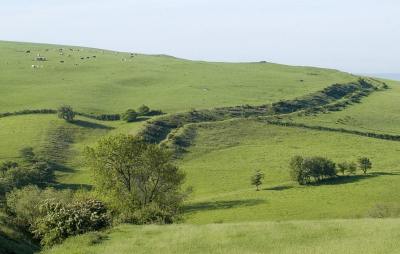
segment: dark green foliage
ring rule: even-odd
[[[28,165],[19,166],[8,169],[0,179],[0,196],[10,191],[14,188],[18,188],[32,184],[35,184],[39,186],[45,186],[54,180],[53,168],[46,162],[41,161]]]
[[[69,236],[80,234],[90,231],[98,230],[111,224],[111,218],[104,204],[101,202],[92,198],[80,198],[76,196],[70,191],[60,191],[50,188],[42,190],[35,186],[28,186],[21,189],[15,189],[6,196],[7,211],[10,216],[10,220],[19,228],[33,234],[42,244],[47,246],[59,243]]]
[[[19,189],[15,189],[10,192],[6,194],[6,201],[7,211],[10,216],[12,222],[19,228],[23,229],[27,231],[31,230],[35,223],[35,220],[42,215],[39,208],[40,204],[46,200],[51,199],[56,200],[64,203],[71,202],[72,198],[72,191],[58,191],[52,188],[48,188],[43,190],[35,185],[30,185]]]
[[[19,111],[12,112],[8,112],[0,113],[0,118],[10,116],[20,115],[35,114],[53,114],[57,113],[57,110],[51,109],[37,109],[29,110],[31,109],[28,109]]]
[[[361,170],[365,174],[366,174],[368,170],[372,168],[372,163],[369,158],[365,157],[363,157],[358,159],[359,166]]]
[[[167,217],[178,217],[183,200],[185,196],[181,189],[185,176],[176,166],[171,163],[172,154],[166,150],[155,145],[146,143],[129,135],[120,135],[107,137],[99,141],[95,148],[87,148],[86,154],[91,167],[94,172],[96,189],[111,200],[112,204],[121,217],[122,221],[137,222],[137,212],[150,206],[155,206],[162,211],[160,214],[173,214]],[[168,222],[166,217],[164,223]],[[142,221],[147,219],[141,218]]]
[[[5,161],[0,164],[0,177],[4,178],[7,172],[11,169],[18,167],[18,163],[17,162],[9,161]]]
[[[342,173],[342,175],[345,175],[346,171],[347,172],[352,175],[355,174],[357,168],[357,164],[353,162],[341,162],[343,163],[338,163],[338,172]]]
[[[336,177],[337,173],[336,172],[336,164],[332,161],[326,158],[322,157],[306,157],[304,158],[300,156],[296,156],[291,159],[290,165],[290,170],[291,168],[290,174],[293,180],[297,181],[301,185],[311,183],[311,179],[314,179],[315,182],[318,182],[324,179],[333,178],[331,177]]]
[[[41,204],[39,208],[41,215],[35,221],[32,231],[38,239],[41,239],[41,244],[45,246],[50,246],[61,242],[68,237],[92,231],[95,231],[109,226],[111,221],[106,206],[100,201],[91,199],[75,201],[71,203],[65,203],[57,201],[53,199],[48,199]]]
[[[71,106],[65,105],[66,106],[61,106],[58,110],[58,117],[65,120],[69,122],[73,121],[75,116],[75,112],[73,110]]]
[[[320,106],[326,105],[336,100],[338,100],[347,96],[351,96],[350,99],[358,102],[361,97],[369,94],[373,90],[374,86],[370,83],[363,79],[360,79],[357,83],[341,84],[335,84],[330,86],[319,92],[314,93],[304,97],[291,100],[277,102],[272,104],[274,112],[281,114],[284,113],[291,113],[297,111]],[[337,105],[336,108],[331,106],[331,109],[336,110],[341,106]]]
[[[128,109],[125,113],[122,114],[122,119],[127,122],[133,122],[137,120],[137,118],[139,115],[136,111],[132,109]]]
[[[256,190],[259,191],[259,186],[262,185],[262,181],[264,178],[264,173],[262,171],[258,170],[256,170],[254,174],[251,178],[251,184],[255,186],[256,186]]]
[[[21,188],[21,187],[33,184],[43,187],[50,183],[54,181],[54,175],[52,166],[44,159],[39,157],[35,154],[31,148],[27,148],[22,150],[21,154],[27,157],[23,157],[25,162],[21,165],[15,162],[9,161],[0,164],[0,197],[5,195],[8,192],[15,188]]]
[[[137,111],[140,116],[145,116],[150,112],[150,108],[148,106],[144,105],[143,105],[139,107]]]

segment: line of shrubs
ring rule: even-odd
[[[290,175],[292,180],[296,181],[301,185],[303,185],[320,182],[324,180],[338,177],[338,172],[341,172],[343,176],[347,172],[353,176],[358,168],[365,174],[366,174],[368,170],[372,168],[372,163],[369,158],[365,157],[358,158],[358,163],[352,162],[344,162],[337,164],[328,158],[316,156],[317,157],[310,157],[294,156],[290,162]]]
[[[8,112],[0,113],[0,118],[11,116],[23,115],[36,114],[58,114],[60,118],[62,118],[68,121],[72,121],[76,115],[82,116],[88,118],[103,121],[118,121],[122,119],[127,122],[131,122],[135,121],[138,117],[147,116],[154,116],[163,114],[162,110],[152,110],[145,105],[140,106],[137,111],[130,109],[122,114],[103,114],[85,113],[81,112],[73,111],[72,106],[62,106],[56,110],[57,109],[28,109],[12,112]]]
[[[362,136],[374,138],[386,140],[396,141],[400,141],[400,135],[396,135],[384,134],[369,132],[365,132],[354,130],[350,130],[342,128],[335,128],[319,126],[314,126],[301,123],[290,122],[277,120],[268,119],[263,121],[269,124],[282,126],[289,127],[296,127],[309,129],[316,130],[327,131],[338,132],[357,135]]]
[[[57,110],[51,109],[24,109],[26,110],[22,110],[13,112],[8,112],[0,113],[0,118],[6,117],[9,116],[23,115],[32,114],[53,114],[57,113]]]
[[[146,141],[152,143],[159,143],[167,138],[169,133],[174,129],[182,127],[186,124],[204,122],[219,121],[231,118],[265,116],[279,114],[285,114],[303,110],[310,110],[310,112],[318,112],[331,109],[338,110],[339,108],[351,103],[343,101],[337,102],[342,104],[333,105],[332,102],[342,99],[347,96],[351,101],[352,96],[358,97],[368,95],[377,88],[373,82],[369,82],[361,78],[358,82],[343,84],[335,84],[328,87],[321,91],[293,100],[283,101],[267,105],[254,106],[246,105],[231,107],[225,107],[208,110],[192,110],[189,112],[172,114],[152,121],[148,121],[147,126],[138,134]]]

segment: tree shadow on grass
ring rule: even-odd
[[[97,129],[110,130],[114,129],[114,127],[107,126],[102,124],[92,122],[81,120],[76,120],[70,123],[80,127],[93,129]]]
[[[332,185],[347,184],[357,182],[363,180],[373,178],[377,176],[373,175],[346,175],[344,176],[338,176],[334,178],[326,179],[321,180],[317,182],[310,183],[307,185],[313,186],[328,185]]]
[[[280,185],[282,186],[278,186],[267,188],[262,189],[264,190],[277,191],[281,191],[294,188],[293,186],[285,185]]]
[[[400,173],[398,172],[372,172],[367,174],[359,175],[340,175],[334,178],[327,179],[323,179],[323,180],[316,182],[308,184],[312,186],[326,185],[330,185],[345,184],[352,183],[381,176],[393,176],[400,175]]]
[[[184,208],[184,212],[188,213],[201,211],[216,210],[223,209],[227,209],[239,207],[243,207],[254,206],[260,204],[265,203],[265,201],[260,199],[251,199],[247,200],[237,200],[221,201],[207,202],[203,202],[186,205]]]

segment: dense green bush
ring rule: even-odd
[[[71,106],[66,105],[64,106],[59,107],[58,112],[58,117],[65,120],[69,122],[73,121],[75,116],[75,112],[73,110]]]
[[[72,191],[58,191],[52,188],[48,188],[43,190],[35,185],[30,185],[19,189],[15,189],[10,192],[6,194],[6,203],[7,211],[12,221],[15,225],[28,231],[34,226],[36,219],[43,215],[39,208],[40,204],[46,200],[52,199],[61,202],[66,203],[72,200]]]
[[[336,168],[336,164],[332,161],[326,158],[322,157],[306,157],[296,156],[291,159],[290,165],[290,174],[293,180],[297,181],[300,184],[308,184],[312,182],[312,178],[316,182],[320,181],[324,179],[335,177],[337,175]]]
[[[29,185],[33,184],[41,186],[46,186],[48,183],[53,182],[54,178],[53,170],[49,163],[43,161],[39,161],[28,165],[18,165],[14,167],[9,168],[2,172],[0,176],[0,196],[3,196],[14,188],[18,188]]]
[[[41,239],[41,244],[45,246],[50,246],[61,242],[68,237],[104,228],[110,225],[111,221],[110,216],[105,205],[100,201],[91,199],[75,201],[71,203],[65,203],[52,199],[46,199],[39,207],[41,216],[36,219],[32,231],[38,239]]]
[[[71,191],[59,191],[52,188],[48,188],[43,190],[35,186],[27,186],[20,189],[15,189],[6,195],[6,207],[11,221],[19,228],[31,233],[36,239],[40,240],[42,245],[51,245],[59,243],[69,236],[85,233],[85,232],[97,230],[108,226],[111,222],[111,218],[105,205],[100,201],[90,198],[83,198],[76,195]]]

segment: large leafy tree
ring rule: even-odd
[[[184,197],[181,187],[185,178],[184,173],[176,166],[171,163],[172,154],[156,145],[146,143],[130,135],[118,135],[104,138],[98,142],[97,146],[93,148],[87,148],[86,153],[89,162],[94,172],[96,186],[98,190],[109,198],[121,213],[135,213],[135,211],[155,206],[164,212],[166,211],[171,214],[178,214]]]

